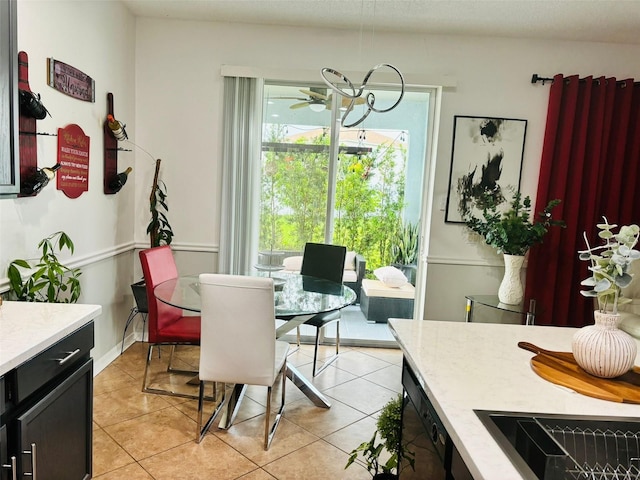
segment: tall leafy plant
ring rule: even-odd
[[[168,207],[166,199],[167,199],[166,185],[158,179],[161,159],[157,159],[153,183],[149,202],[151,217],[150,221],[147,227],[147,232],[150,237],[150,243],[151,247],[156,247],[162,245],[170,245],[174,234],[167,217]]]
[[[392,245],[391,249],[392,253],[392,263],[403,265],[413,265],[417,263],[418,253],[418,243],[419,235],[418,224],[411,224],[413,223],[399,221],[395,234],[392,241]]]
[[[78,268],[69,268],[59,261],[57,253],[67,248],[73,255],[74,245],[71,239],[65,232],[60,231],[50,235],[39,242],[38,249],[42,252],[38,263],[33,264],[23,259],[15,259],[9,265],[7,273],[10,285],[10,292],[18,301],[60,303],[76,303],[81,293],[81,286],[79,278],[82,271]]]

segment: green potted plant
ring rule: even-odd
[[[18,301],[59,303],[76,303],[81,293],[81,285],[79,279],[82,271],[78,268],[69,268],[59,261],[56,251],[60,252],[66,247],[73,255],[74,245],[71,239],[65,232],[60,231],[50,235],[39,242],[38,247],[41,251],[41,256],[37,265],[23,259],[15,259],[9,265],[7,272],[11,295]],[[31,273],[23,275],[27,271]]]
[[[158,179],[161,159],[157,159],[154,177],[149,202],[151,217],[150,221],[147,227],[147,232],[150,236],[150,243],[151,247],[171,244],[173,236],[173,232],[167,217],[168,210],[166,185]]]
[[[163,245],[170,245],[173,237],[173,232],[167,217],[168,209],[166,184],[159,180],[159,175],[161,159],[156,159],[155,172],[151,191],[149,199],[149,209],[151,216],[149,223],[146,230],[150,237],[150,246],[151,248]],[[143,279],[130,285],[137,308],[140,313],[148,313],[148,305],[145,280]]]
[[[538,220],[531,220],[531,201],[528,195],[523,200],[520,192],[516,192],[513,196],[509,209],[503,212],[498,209],[503,202],[495,202],[492,197],[486,197],[482,211],[482,220],[469,213],[464,219],[466,226],[483,238],[488,245],[495,248],[498,253],[521,256],[525,255],[531,247],[542,242],[544,237],[551,226],[565,226],[565,221],[552,219],[551,210],[562,202],[558,199],[551,200],[543,210],[538,213]]]
[[[419,228],[417,223],[413,224],[409,222],[403,222],[400,220],[394,235],[391,240],[391,251],[392,265],[401,270],[405,275],[410,283],[415,284],[416,267],[418,255]]]
[[[561,202],[559,199],[551,200],[543,210],[539,212],[537,220],[531,218],[531,201],[528,195],[523,200],[520,192],[515,192],[507,210],[503,211],[499,208],[505,200],[498,200],[489,195],[484,195],[481,200],[482,208],[482,218],[478,218],[468,212],[463,218],[467,227],[482,237],[487,244],[503,255],[505,263],[505,275],[498,291],[499,300],[506,304],[519,304],[523,298],[523,291],[520,279],[520,269],[524,260],[524,256],[531,247],[542,242],[550,227],[555,226],[565,227],[565,221],[553,219],[551,211]]]
[[[364,464],[374,480],[394,480],[398,478],[401,460],[405,459],[412,468],[414,468],[414,454],[401,445],[401,420],[403,404],[403,395],[399,394],[388,402],[382,409],[376,423],[377,429],[370,440],[362,443],[350,453],[345,469],[354,464],[360,455]],[[386,462],[381,463],[381,455],[385,449],[390,455]],[[376,442],[379,434],[381,442]]]
[[[630,264],[640,258],[640,252],[634,248],[637,244],[640,236],[640,227],[635,224],[622,226],[616,234],[617,225],[609,223],[604,216],[604,223],[598,224],[599,236],[605,242],[601,245],[591,247],[585,232],[583,233],[587,249],[579,251],[579,258],[590,262],[589,270],[592,275],[580,283],[590,289],[580,291],[585,297],[597,299],[598,309],[594,311],[595,324],[584,327],[575,334],[572,341],[572,349],[576,362],[587,372],[598,377],[613,378],[625,373],[633,367],[635,361],[637,349],[636,341],[624,331],[618,328],[620,320],[618,306],[631,300],[622,297],[622,289],[629,286],[634,278],[628,271]]]

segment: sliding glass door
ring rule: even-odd
[[[393,250],[394,235],[405,223],[416,224],[420,222],[430,93],[423,91],[407,91],[400,105],[390,112],[382,114],[371,113],[363,123],[354,128],[341,128],[340,121],[345,105],[329,88],[318,85],[287,85],[266,83],[264,89],[259,236],[259,249],[263,252],[278,251],[287,255],[300,254],[306,242],[311,241],[341,244],[365,257],[368,271],[394,263]],[[374,90],[377,107],[396,102],[398,92],[391,89]],[[365,105],[357,105],[349,118],[359,118]]]

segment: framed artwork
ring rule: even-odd
[[[487,117],[454,116],[453,145],[446,209],[445,223],[463,223],[463,213],[469,213],[475,216],[481,215],[481,210],[476,207],[476,203],[483,195],[488,194],[497,198],[502,197],[510,201],[511,192],[519,191],[527,120]]]

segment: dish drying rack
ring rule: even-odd
[[[558,469],[553,469],[557,473],[551,475],[550,480],[640,480],[640,431],[628,431],[584,428],[580,426],[550,423],[551,419],[536,419],[544,429],[548,433],[567,455],[563,460],[565,464],[561,475]]]

